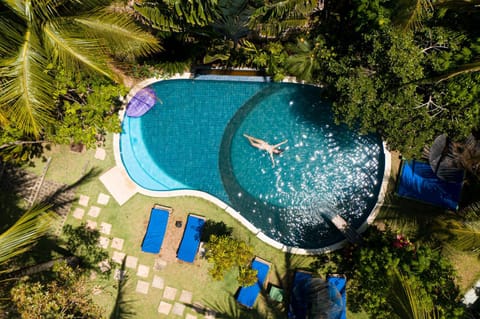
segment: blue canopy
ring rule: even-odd
[[[398,183],[397,194],[402,197],[411,198],[437,206],[453,210],[457,210],[462,188],[462,183],[464,175],[464,171],[457,172],[453,181],[446,181],[437,177],[428,163],[421,162],[413,160],[414,161],[403,161]]]
[[[153,207],[151,211],[149,222],[145,236],[141,247],[142,251],[150,253],[159,253],[162,245],[166,230],[170,211],[156,207]]]
[[[187,223],[185,227],[184,233],[177,253],[177,258],[183,261],[189,262],[193,262],[194,260],[200,244],[201,233],[205,222],[205,218],[200,216],[193,215],[189,215],[187,219]]]
[[[154,105],[156,101],[156,97],[155,92],[152,88],[143,88],[135,94],[129,102],[126,111],[126,115],[132,117],[140,117],[151,109]]]
[[[253,260],[252,265],[251,264],[252,269],[257,270],[257,278],[258,278],[257,282],[253,285],[245,287],[241,287],[238,293],[236,300],[241,304],[249,308],[252,308],[264,284],[270,268],[269,264],[257,258]]]

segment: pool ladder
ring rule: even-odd
[[[328,218],[346,238],[347,240],[353,244],[358,244],[362,243],[362,239],[359,233],[354,229],[338,214],[332,215],[328,214],[324,214],[324,216]]]

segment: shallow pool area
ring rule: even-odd
[[[328,220],[338,213],[356,229],[363,224],[376,204],[384,175],[385,157],[382,141],[375,135],[359,135],[346,127],[335,125],[329,103],[322,100],[320,88],[302,84],[183,79],[161,81],[150,84],[158,98],[156,105],[146,114],[138,118],[124,117],[120,142],[121,159],[131,179],[143,188],[154,191],[196,190],[208,193],[226,203],[269,237],[287,246],[314,249],[330,245],[343,239],[342,235]],[[275,144],[287,139],[282,154],[275,156],[274,168],[267,153],[252,147],[243,134],[254,136]]]

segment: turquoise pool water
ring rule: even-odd
[[[140,118],[124,118],[120,144],[122,160],[131,178],[144,188],[154,190],[194,189],[209,193],[229,204],[268,236],[286,245],[303,248],[321,248],[342,239],[342,235],[327,221],[326,215],[339,214],[356,228],[363,223],[376,203],[384,171],[384,155],[381,140],[373,135],[361,136],[343,126],[334,125],[329,104],[320,99],[321,89],[307,85],[257,82],[189,80],[167,80],[152,84],[159,100],[153,109]],[[283,153],[275,158],[275,168],[266,153],[252,147],[244,137],[244,133],[261,138],[273,144],[287,139]]]

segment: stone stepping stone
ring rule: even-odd
[[[109,195],[102,193],[101,192],[98,196],[97,203],[103,205],[107,205],[109,201],[110,197]]]
[[[136,288],[136,292],[144,294],[147,294],[149,289],[149,283],[141,280],[138,280]]]
[[[72,215],[73,215],[73,217],[80,220],[81,219],[82,219],[85,213],[85,210],[81,208],[75,208]]]
[[[149,272],[150,268],[149,266],[144,265],[140,264],[138,267],[137,274],[137,276],[142,277],[148,277]]]
[[[158,312],[162,314],[168,315],[169,314],[172,307],[173,306],[169,303],[162,301],[161,301],[159,306],[158,308]]]
[[[160,289],[163,289],[164,287],[164,279],[162,277],[155,275],[154,276],[152,283],[152,287]]]
[[[182,290],[179,300],[181,302],[186,304],[190,304],[192,300],[192,292],[186,290]]]
[[[114,251],[113,253],[112,260],[117,263],[121,265],[126,255],[124,252]]]
[[[172,287],[166,286],[163,295],[164,300],[165,299],[174,300],[177,292],[177,289]]]
[[[85,227],[88,229],[93,230],[95,230],[97,227],[97,223],[96,221],[88,220],[87,219]]]
[[[94,218],[98,217],[100,213],[101,210],[102,209],[96,206],[91,206],[91,208],[89,210],[88,215]]]
[[[109,245],[110,239],[106,237],[100,236],[99,239],[99,246],[105,249],[107,249]]]
[[[186,319],[197,319],[197,316],[191,314],[187,314],[185,318]]]
[[[79,200],[79,205],[84,206],[88,206],[89,200],[90,199],[89,196],[84,195],[80,195]]]
[[[99,160],[105,160],[106,154],[106,153],[105,149],[99,147],[99,148],[96,149],[94,157]]]
[[[124,239],[118,238],[117,239],[116,237],[112,239],[111,247],[118,250],[122,250],[123,248],[124,243]]]
[[[138,261],[138,258],[133,256],[127,256],[125,266],[128,268],[136,269]]]
[[[115,280],[120,281],[121,281],[125,278],[126,274],[126,272],[124,269],[123,271],[119,269],[115,269],[114,273],[113,275]]]
[[[167,265],[167,261],[166,261],[162,259],[159,258],[155,259],[154,269],[156,270],[160,270],[164,269]]]
[[[102,222],[100,226],[100,232],[105,234],[109,235],[111,231],[112,225],[108,223]]]
[[[100,270],[103,273],[111,269],[111,266],[108,259],[102,261],[98,263]]]
[[[185,310],[185,305],[177,302],[175,302],[172,311],[172,313],[179,316],[183,316],[183,314]]]

